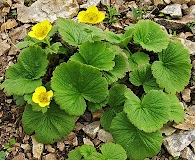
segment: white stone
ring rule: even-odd
[[[56,151],[54,150],[56,149],[52,148],[52,146],[48,144],[49,145],[45,145],[45,148],[48,152],[53,153]]]
[[[172,5],[167,5],[164,9],[160,11],[161,13],[168,14],[173,18],[181,18],[182,17],[181,4],[170,4]]]
[[[31,136],[33,148],[32,149],[33,157],[38,159],[39,160],[41,158],[41,154],[42,154],[44,148],[44,144],[37,142],[34,136]]]
[[[47,154],[46,157],[45,155],[43,160],[56,160],[56,158],[55,154],[51,153]]]
[[[98,133],[98,139],[102,141],[103,142],[114,142],[112,135],[108,132],[104,131],[106,130],[100,129]]]
[[[48,20],[53,23],[58,17],[62,17],[65,18],[70,19],[77,15],[77,14],[79,10],[79,6],[76,0],[54,0],[56,1],[50,0],[37,0],[37,1],[33,3],[30,7],[27,7],[22,4],[19,4],[17,7],[17,11],[18,15],[17,19],[22,22],[24,23],[35,22],[40,22],[47,19]]]
[[[193,6],[190,6],[189,11],[189,15],[194,15],[195,17],[195,5],[191,5]]]
[[[184,39],[180,39],[185,48],[189,51],[191,55],[195,55],[195,42],[189,41],[191,40]]]
[[[188,160],[194,160],[195,159],[195,155],[189,147],[186,147],[182,152],[181,157],[184,158]]]
[[[93,139],[97,136],[96,135],[100,128],[100,122],[98,121],[97,121],[90,123],[90,124],[85,126],[82,128],[85,133],[90,137]]]
[[[172,0],[173,3],[184,4],[190,2],[190,0]]]
[[[165,0],[163,1],[167,4],[170,4],[171,2],[171,0]]]
[[[94,146],[93,142],[89,139],[87,138],[83,138],[83,140],[84,144]]]
[[[87,3],[86,3],[82,5],[80,5],[80,8],[86,8],[86,9],[91,6],[97,6],[100,2],[100,0],[87,0]]]
[[[188,146],[191,142],[195,141],[195,129],[191,131],[186,131],[181,134],[175,134],[177,133],[170,135],[172,136],[168,136],[164,138],[163,143],[167,150],[173,157],[180,156],[182,150]]]
[[[57,147],[60,151],[64,151],[65,147],[65,145],[62,141],[58,141],[60,142],[57,142]]]

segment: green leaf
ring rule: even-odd
[[[57,34],[58,28],[58,26],[54,25],[56,26],[52,26],[52,28],[48,34],[47,36],[49,37],[53,36],[56,32]]]
[[[0,160],[5,160],[6,154],[4,151],[0,151]]]
[[[109,48],[106,48],[106,44],[102,42],[96,42],[92,43],[90,42],[86,42],[79,46],[79,53],[74,54],[70,59],[70,60],[74,61],[78,61],[84,64],[90,65],[99,69],[99,70],[103,70],[107,71],[111,70],[114,66],[115,65],[114,61],[115,55]]]
[[[2,88],[10,95],[14,95],[12,94],[18,95],[22,95],[26,94],[31,93],[38,87],[42,85],[41,78],[45,73],[47,68],[48,62],[46,55],[42,49],[38,47],[30,47],[25,49],[23,49],[18,58],[18,63],[15,64],[9,67],[6,73],[6,78],[7,78],[2,85]]]
[[[99,109],[102,109],[102,107],[105,107],[108,101],[107,97],[105,100],[99,103],[88,102],[88,109],[92,112],[94,112]]]
[[[184,119],[184,110],[178,99],[175,95],[171,94],[167,94],[168,97],[170,102],[170,118],[169,120],[173,121],[173,120],[177,123],[182,122]]]
[[[58,28],[59,26],[59,32],[62,37],[63,40],[69,44],[74,46],[78,46],[85,42],[90,41],[99,41],[103,39],[104,39],[104,35],[102,30],[96,27],[88,25],[87,24],[74,22],[74,21],[61,18],[58,18],[57,23],[56,21]],[[90,34],[89,32],[90,30]]]
[[[68,154],[68,159],[66,160],[81,160],[82,158],[82,154],[80,152],[80,147],[79,147],[75,149],[70,151]]]
[[[53,73],[53,77],[51,82],[51,86],[54,91],[54,97],[56,101],[60,106],[60,108],[64,110],[68,113],[72,115],[79,115],[83,114],[86,108],[86,106],[85,99],[91,102],[98,103],[99,103],[106,99],[106,98],[108,94],[108,85],[105,78],[103,78],[101,72],[97,69],[87,65],[77,62],[71,61],[73,62],[63,63],[57,67]]]
[[[128,119],[125,113],[123,112],[122,112],[118,114],[117,115],[112,121],[111,126],[111,133],[113,136],[113,137],[117,144],[119,144],[125,149],[127,153],[127,157],[131,159],[139,159],[141,160],[147,157],[152,157],[156,155],[160,150],[163,139],[162,135],[160,131],[153,132],[151,133],[147,133],[136,128]]]
[[[53,54],[57,54],[59,51],[60,47],[62,47],[62,44],[59,42],[55,42],[57,43],[53,43],[49,48],[49,46],[45,49],[47,53],[48,55],[48,53]]]
[[[27,105],[25,108],[23,115],[22,120],[24,131],[28,134],[33,134],[35,131],[35,137],[37,141],[46,144],[51,144],[58,141],[63,137],[69,134],[72,130],[74,126],[74,117],[67,114],[63,111],[54,103],[52,103],[46,113],[38,112],[34,112],[31,105]]]
[[[132,54],[129,59],[129,65],[130,71],[132,71],[138,67],[139,66],[146,64],[148,64],[150,59],[148,55],[142,52],[137,52],[133,54]]]
[[[121,145],[112,143],[106,143],[102,145],[100,149],[101,151],[101,152],[105,158],[105,159],[110,160],[126,160],[127,158],[126,152],[122,147]]]
[[[142,47],[143,48],[149,51],[160,52],[164,49],[167,48],[169,41],[168,34],[167,34],[161,29],[160,25],[150,20],[141,20],[136,24],[134,32],[134,43],[136,44],[140,44]]]
[[[146,132],[153,132],[159,129],[169,120],[170,115],[170,110],[169,103],[167,97],[162,91],[152,90],[153,91],[149,91],[143,98],[142,101],[135,95],[134,95],[132,91],[130,91],[126,92],[126,97],[127,99],[124,106],[124,112],[128,114],[127,115],[128,118],[137,128]]]
[[[19,48],[17,49],[22,49],[28,47],[28,42],[25,41],[17,43],[15,47]]]
[[[114,86],[110,88],[109,93],[108,104],[112,107],[123,106],[126,99],[126,97],[124,95],[127,90],[127,87],[125,85],[119,84],[118,84],[114,85]]]
[[[132,38],[133,36],[133,32],[134,28],[130,28],[123,34],[115,34],[115,33],[108,30],[105,30],[104,32],[106,36],[106,40],[112,43],[118,44],[119,45],[123,47],[126,47],[129,42]]]
[[[124,52],[120,52],[119,55],[116,55],[114,60],[115,64],[115,65],[112,70],[108,71],[109,72],[104,71],[102,72],[104,77],[106,78],[109,84],[110,84],[116,81],[120,78],[123,78],[126,74],[126,73],[129,69],[128,58]]]
[[[25,101],[23,96],[19,96],[15,95],[13,97],[15,101],[17,106],[21,106],[25,105],[26,102]]]
[[[111,123],[112,119],[116,116],[116,114],[122,111],[123,111],[123,106],[126,99],[125,95],[124,95],[127,90],[126,86],[121,84],[117,84],[113,86],[109,91],[108,103],[110,107],[111,108],[109,108],[105,111],[104,111],[103,115],[102,115],[100,120],[101,124],[105,130],[109,130]]]
[[[166,92],[176,94],[174,93],[179,92],[183,90],[185,85],[189,84],[189,80],[191,75],[191,71],[190,56],[188,51],[184,47],[181,43],[172,41],[171,40],[166,50],[164,50],[158,54],[159,59],[160,60],[153,63],[151,69],[152,67],[152,73],[156,79],[156,81],[162,89],[164,87]]]
[[[82,158],[82,154],[80,152],[80,147],[79,147],[75,149],[70,151],[68,154],[68,159],[66,160],[81,160]]]
[[[156,79],[153,77],[151,69],[151,65],[150,64],[146,64],[146,65],[139,66],[138,68],[134,69],[134,71],[130,73],[130,82],[136,86],[144,85],[143,86],[145,92],[149,92],[151,90],[161,90],[161,89],[156,82]]]

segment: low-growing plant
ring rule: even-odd
[[[117,17],[121,15],[120,14],[119,11],[118,13],[115,7],[109,6],[107,4],[106,8],[107,6],[107,11],[108,11],[105,17],[104,23],[113,23],[117,22]]]
[[[6,79],[1,86],[7,94],[14,95],[17,104],[25,106],[22,120],[24,131],[29,134],[34,134],[37,141],[46,144],[54,143],[70,133],[74,127],[75,117],[83,114],[86,109],[93,111],[105,107],[105,111],[101,118],[101,124],[105,130],[110,131],[116,143],[120,144],[125,149],[128,158],[137,159],[142,159],[156,155],[160,151],[163,138],[160,129],[169,121],[181,122],[184,118],[184,111],[175,94],[183,90],[185,86],[189,83],[191,72],[191,66],[189,53],[180,42],[170,40],[168,36],[161,28],[158,24],[150,20],[140,20],[137,24],[128,26],[124,34],[115,34],[114,32],[104,31],[94,26],[61,18],[58,18],[55,26],[51,27],[48,21],[35,25],[26,37],[24,41],[16,45],[22,49],[18,59],[17,63],[9,67],[6,73]],[[70,158],[73,153],[85,158],[87,153],[84,149],[77,149],[70,153]],[[95,14],[97,19],[88,19],[88,23],[97,23],[99,12],[90,13],[91,14]],[[107,153],[102,150],[102,154],[95,152],[96,155],[100,155],[104,157]],[[55,39],[56,35],[59,34],[61,38]],[[90,151],[95,149],[89,148]]]
[[[13,138],[9,140],[9,143],[5,144],[4,149],[8,151],[10,151],[11,147],[16,143],[16,140]]]
[[[5,160],[6,154],[4,151],[0,151],[0,160]]]
[[[70,152],[69,152],[68,156],[68,160],[83,160],[81,159],[88,160],[122,160],[126,160],[127,156],[125,151],[121,145],[112,143],[108,142],[110,143],[103,144],[100,148],[101,153],[97,152],[94,146],[87,145],[85,144],[80,147],[79,147],[75,149]]]

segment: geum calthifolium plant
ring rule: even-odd
[[[189,83],[191,68],[189,53],[180,42],[170,40],[167,34],[163,31],[159,25],[150,20],[141,20],[137,23],[126,28],[123,34],[116,34],[110,31],[104,31],[94,26],[61,18],[58,18],[55,26],[50,27],[50,23],[46,21],[35,25],[26,37],[24,42],[19,43],[18,46],[22,49],[17,63],[9,67],[6,73],[6,79],[1,86],[7,94],[13,95],[18,105],[25,106],[22,121],[25,132],[29,134],[35,134],[35,138],[40,142],[45,144],[57,142],[72,131],[75,121],[75,116],[80,116],[87,110],[94,111],[105,107],[104,112],[101,118],[101,124],[105,130],[110,131],[116,143],[122,146],[125,150],[128,158],[133,159],[142,159],[156,155],[160,151],[163,138],[160,129],[169,121],[182,122],[184,117],[184,111],[175,94],[181,91]],[[81,12],[78,17],[82,18],[78,21],[93,24],[99,23],[103,16],[94,6],[86,11]],[[86,157],[87,152],[85,146],[71,152],[69,158],[71,159],[71,154],[77,154],[81,159]],[[102,154],[94,152],[91,156],[101,156],[93,159],[106,159],[108,149],[101,149]],[[90,19],[91,13],[101,17],[94,20]],[[36,29],[40,27],[40,29],[47,28],[47,32],[40,32]],[[55,39],[57,32],[61,38]],[[93,151],[94,149],[86,147],[88,150]],[[123,153],[123,159],[127,158]],[[108,146],[111,148],[116,146]],[[55,64],[53,61],[55,57]]]

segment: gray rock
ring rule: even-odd
[[[21,4],[18,5],[17,8],[18,17],[17,18],[18,20],[24,23],[34,22],[40,22],[47,19],[48,20],[51,22],[53,22],[59,17],[70,19],[77,15],[77,14],[79,10],[79,6],[76,0],[69,0],[63,1],[65,0],[59,0],[55,2],[50,0],[37,0],[37,1],[33,3],[30,7],[27,7]]]
[[[48,144],[49,145],[45,145],[45,148],[48,152],[53,153],[55,152],[55,150],[52,146]]]
[[[165,0],[163,1],[167,4],[170,4],[171,2],[171,0]]]
[[[195,34],[195,24],[191,29],[192,33]]]
[[[174,3],[180,4],[184,4],[190,2],[190,0],[170,0]]]
[[[33,148],[32,149],[33,157],[39,159],[40,159],[42,153],[44,148],[44,144],[37,142],[34,136],[31,136]]]
[[[91,6],[97,6],[100,2],[100,0],[87,0],[87,3],[86,3],[82,5],[80,5],[80,8],[86,8],[86,9]]]
[[[163,143],[169,153],[174,157],[179,156],[181,155],[181,151],[185,148],[193,141],[195,141],[195,129],[191,131],[186,131],[180,134],[173,134],[170,136],[164,138]]]
[[[65,147],[65,145],[63,141],[59,141],[58,143],[57,141],[57,147],[60,151],[64,151]]]
[[[160,11],[161,13],[168,14],[173,18],[181,18],[182,17],[181,4],[170,4],[172,5],[167,5],[164,9]]]
[[[191,5],[193,6],[190,6],[189,11],[189,15],[194,15],[195,17],[195,5]],[[194,20],[195,22],[195,19]]]
[[[7,42],[8,41],[3,41],[1,42],[0,43],[0,56],[1,56],[7,52],[8,52],[11,47]]]
[[[83,140],[84,144],[94,146],[93,142],[89,139],[85,138],[83,138]]]
[[[104,5],[110,5],[110,0],[101,0],[101,3]]]
[[[87,135],[93,139],[97,136],[96,135],[100,128],[100,122],[98,121],[94,121],[96,122],[93,122],[87,125],[82,128],[83,130]]]
[[[190,102],[191,100],[191,95],[190,97],[191,90],[188,88],[185,89],[181,92],[183,100],[186,102]]]
[[[194,21],[195,16],[191,15],[192,16],[187,15],[185,17],[184,15],[181,19],[175,20],[171,20],[160,18],[154,18],[154,21],[160,24],[161,25],[163,25],[166,29],[170,29],[175,30],[181,29],[185,27],[187,23],[195,22]]]
[[[43,160],[56,160],[56,158],[55,154],[51,153],[47,154],[47,155],[43,157]]]
[[[195,42],[193,42],[189,40],[184,39],[180,39],[185,48],[189,51],[191,55],[195,55]]]
[[[195,159],[195,155],[189,147],[186,147],[182,152],[181,157],[184,158],[188,160],[194,160]]]
[[[104,131],[106,130],[100,129],[98,133],[98,139],[102,141],[103,142],[114,142],[112,135],[108,132]]]
[[[156,6],[160,5],[164,5],[164,1],[162,0],[153,0],[154,5]]]

